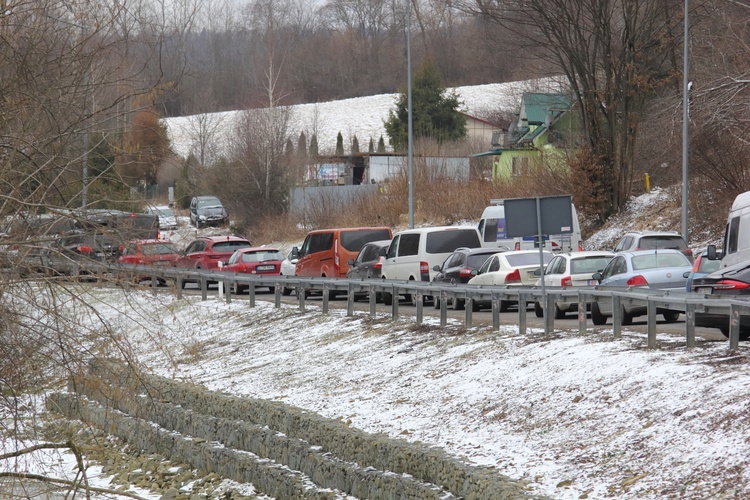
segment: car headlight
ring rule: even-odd
[[[201,220],[206,220],[206,216],[204,215],[199,215],[198,219]]]

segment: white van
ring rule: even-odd
[[[508,238],[505,231],[504,199],[492,199],[489,206],[484,209],[478,227],[482,241],[482,245],[486,247],[506,247],[512,250],[525,250],[539,248],[534,236],[524,237]],[[571,204],[573,228],[573,233],[553,235],[545,235],[545,248],[550,251],[557,252],[573,252],[582,250],[582,242],[580,224],[575,206]]]
[[[727,267],[741,262],[750,260],[750,191],[739,194],[735,199],[729,213],[724,236],[723,255],[721,267]]]
[[[432,227],[412,229],[399,232],[394,235],[387,254],[382,264],[381,275],[382,279],[401,280],[431,281],[435,274],[434,267],[443,263],[448,256],[458,248],[482,248],[479,233],[476,228],[455,226]],[[387,305],[392,304],[393,296],[389,293],[383,291],[383,302]]]

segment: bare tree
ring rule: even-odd
[[[602,190],[604,202],[599,211],[602,220],[622,208],[629,197],[633,180],[634,155],[645,103],[656,89],[674,80],[676,72],[673,48],[678,44],[682,17],[677,2],[604,0],[535,0],[525,1],[473,0],[463,2],[463,7],[511,31],[525,43],[536,41],[535,49],[546,56],[568,78],[576,108],[581,118],[582,146],[590,151],[590,157],[602,167],[595,172],[593,189]]]

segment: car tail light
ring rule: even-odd
[[[381,256],[377,262],[373,264],[373,268],[376,269],[382,269],[382,263],[384,259],[385,258]]]
[[[629,286],[646,286],[649,284],[648,283],[644,276],[640,275],[637,275],[632,277],[628,280],[626,284]]]
[[[714,290],[735,290],[746,289],[750,288],[750,284],[743,282],[735,280],[726,279],[722,279],[713,285]]]
[[[517,250],[521,250],[521,246],[520,242],[516,241],[514,246],[514,250],[519,251]]]
[[[84,245],[79,245],[77,248],[78,252],[81,253],[87,254],[92,253],[92,249],[90,246]]]
[[[517,282],[521,283],[521,277],[520,272],[517,268],[511,272],[512,273],[507,274],[504,281],[506,284],[511,283]]]
[[[420,273],[420,277],[422,281],[430,281],[429,266],[428,262],[421,261],[419,265]]]
[[[578,251],[584,251],[582,246],[580,243],[578,246]]]
[[[563,287],[567,287],[572,286],[572,278],[569,276],[565,276],[561,281],[561,286]]]
[[[692,260],[694,257],[694,255],[691,249],[689,248],[685,248],[687,249],[682,250],[682,253]]]
[[[463,278],[469,278],[474,277],[472,273],[473,269],[469,268],[462,268],[459,272],[459,276]]]
[[[551,247],[559,247],[559,244],[557,242],[553,241],[549,242],[551,243]]]

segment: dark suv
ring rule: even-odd
[[[684,254],[693,262],[694,257],[692,251],[687,245],[682,236],[677,231],[630,231],[623,236],[614,248],[614,252],[645,250],[673,249],[678,250]]]
[[[448,284],[467,283],[472,277],[476,275],[476,270],[480,268],[491,255],[505,251],[509,251],[509,248],[503,246],[499,247],[487,248],[460,248],[447,257],[443,264],[434,266],[433,270],[437,273],[431,282],[438,284]],[[455,310],[462,310],[465,306],[465,299],[457,299],[452,302]],[[434,299],[434,305],[436,309],[440,307],[440,303],[438,299]]]
[[[197,196],[192,198],[189,209],[190,213],[190,223],[197,228],[210,225],[218,226],[225,225],[228,221],[228,215],[220,200],[215,196]]]

